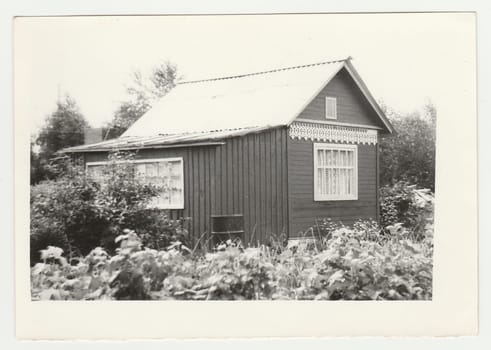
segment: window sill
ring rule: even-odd
[[[317,202],[324,201],[353,201],[358,200],[358,197],[356,196],[352,196],[348,197],[314,197],[314,201],[319,201]]]

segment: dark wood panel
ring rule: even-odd
[[[234,214],[233,209],[233,181],[234,179],[232,173],[233,159],[232,146],[232,142],[227,142],[225,146],[226,150],[226,156],[225,160],[226,164],[226,195],[227,193],[226,202],[226,214]]]
[[[211,147],[198,147],[167,150],[144,150],[137,155],[142,158],[184,157],[184,209],[168,211],[171,218],[190,217],[187,228],[195,242],[204,232],[210,232],[210,215],[244,214],[245,239],[247,243],[252,242],[268,243],[270,233],[279,234],[288,230],[288,221],[287,150],[288,137],[286,128],[279,128],[256,134],[251,134],[224,140],[225,144]],[[106,154],[87,155],[87,161],[97,161],[105,159]]]
[[[261,239],[264,221],[264,194],[263,187],[264,171],[265,171],[263,163],[264,155],[264,144],[263,139],[261,135],[257,135],[256,142],[256,151],[257,157],[255,160],[256,174],[256,225],[255,240],[260,241]]]
[[[249,170],[248,175],[248,185],[249,203],[248,201],[249,209],[249,216],[245,218],[249,223],[249,237],[248,242],[251,242],[254,236],[256,228],[256,205],[255,184],[256,180],[255,163],[254,161],[255,157],[255,142],[254,137],[247,137],[247,144],[248,166]]]
[[[281,222],[282,218],[282,211],[278,209],[281,208],[281,199],[280,195],[281,191],[281,177],[278,176],[281,175],[281,157],[282,159],[281,150],[281,135],[278,129],[274,132],[274,140],[272,143],[272,147],[273,163],[272,167],[273,169],[272,178],[274,181],[272,202],[273,204],[274,222],[275,228],[274,232],[278,233],[278,234],[282,232]]]
[[[245,198],[244,197],[244,164],[243,151],[242,153],[243,148],[242,143],[243,145],[243,138],[238,138],[237,141],[237,149],[238,159],[237,157],[238,165],[238,212],[243,213],[245,212],[244,203]]]
[[[207,212],[208,208],[207,201],[207,185],[206,187],[207,180],[205,166],[205,150],[202,148],[200,148],[198,153],[199,165],[199,187],[200,187],[199,191],[200,195],[199,212],[199,228],[197,233],[199,234],[206,231],[206,218],[208,214]]]
[[[192,176],[192,183],[191,188],[193,191],[192,216],[193,224],[193,236],[199,235],[199,224],[200,226],[199,215],[200,198],[199,187],[199,158],[197,152],[193,150],[192,155],[192,168],[191,172]]]
[[[376,165],[376,147],[372,145],[358,145],[358,199],[342,201],[314,201],[314,193],[313,172],[314,168],[313,159],[313,142],[305,140],[294,140],[288,139],[288,167],[290,206],[289,222],[291,226],[290,232],[292,236],[299,231],[305,231],[314,224],[316,218],[327,217],[337,220],[342,219],[347,222],[354,222],[360,218],[376,217],[377,176]]]
[[[325,96],[337,97],[337,121],[341,122],[366,125],[371,126],[382,126],[375,112],[366,100],[354,81],[344,68],[336,75],[306,107],[299,116],[299,118],[321,120],[325,120]]]
[[[271,133],[264,133],[265,141],[265,186],[265,200],[266,232],[273,232],[272,221],[272,215],[273,217],[272,208],[271,198],[272,192],[272,181],[271,174],[272,170],[271,163]]]

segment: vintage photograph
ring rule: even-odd
[[[440,29],[418,31],[418,25],[433,21],[430,13],[401,16],[398,26],[386,27],[398,14],[353,15],[348,23],[345,15],[313,14],[309,15],[131,16],[17,18],[16,27],[16,84],[22,85],[26,102],[21,111],[30,118],[30,250],[25,257],[29,260],[31,301],[87,300],[184,300],[203,301],[226,300],[432,300],[434,232],[436,129],[441,80],[431,73],[445,51]],[[353,26],[362,17],[366,26]]]

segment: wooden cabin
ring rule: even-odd
[[[188,230],[195,239],[203,234],[238,234],[246,242],[268,242],[271,235],[287,234],[289,238],[298,237],[315,224],[317,219],[328,218],[350,225],[359,219],[378,219],[379,137],[392,132],[392,127],[348,58],[344,60],[332,61],[235,76],[180,83],[117,139],[69,148],[64,151],[83,155],[88,171],[96,171],[107,159],[108,152],[116,150],[138,150],[135,167],[148,181],[167,187],[153,205],[167,212],[172,218],[189,217]]]

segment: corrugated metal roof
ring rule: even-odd
[[[157,133],[164,134],[176,134],[191,132],[254,127],[274,127],[290,123],[344,65],[345,61],[340,60],[249,74],[183,83],[179,84],[160,100],[143,116],[126,131],[122,136],[151,136]]]
[[[216,145],[223,144],[220,140],[231,137],[260,132],[270,128],[266,127],[251,127],[247,128],[210,131],[165,135],[143,136],[124,136],[114,139],[97,143],[67,148],[62,150],[62,152],[72,153],[73,152],[92,152],[114,150],[136,149],[155,148],[167,148],[184,146],[188,147],[195,146]]]
[[[216,144],[218,140],[291,124],[304,109],[342,68],[346,68],[358,85],[386,127],[387,131],[392,132],[392,127],[354,68],[348,59],[331,61],[241,75],[180,83],[159,101],[124,133],[120,138],[99,143],[68,148],[63,152],[81,152],[114,149],[159,148],[182,144],[187,146],[200,145],[204,142]]]

